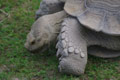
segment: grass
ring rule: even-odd
[[[28,33],[34,21],[35,12],[39,7],[40,0],[0,0],[0,80],[44,80],[120,80],[120,58],[110,59],[103,59],[90,56],[89,55],[88,63],[87,65],[85,74],[78,77],[74,76],[70,76],[63,74],[59,73],[58,70],[57,65],[58,67],[58,61],[55,55],[56,50],[53,47],[50,52],[46,51],[45,53],[39,54],[30,54],[24,47],[24,45],[27,33]]]

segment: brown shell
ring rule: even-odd
[[[106,33],[111,35],[115,35],[119,36],[120,34],[120,0],[67,0],[65,4],[65,7],[64,8],[66,12],[72,16],[77,17],[77,18],[81,24],[88,28],[89,28],[98,32],[101,32]]]

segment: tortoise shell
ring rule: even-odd
[[[68,14],[77,18],[81,24],[88,28],[98,32],[102,32],[110,35],[114,35],[119,36],[120,34],[120,0],[67,0],[65,3],[64,9]]]

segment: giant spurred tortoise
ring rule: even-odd
[[[55,40],[58,40],[56,47],[58,50],[56,55],[59,57],[59,71],[63,73],[77,75],[83,74],[85,72],[85,68],[87,63],[88,54],[90,54],[98,57],[107,58],[111,58],[120,56],[120,0],[43,0],[42,2],[47,4],[40,4],[43,5],[50,5],[47,7],[41,6],[37,13],[37,18],[38,18],[35,23],[34,23],[30,32],[27,37],[27,42],[26,40],[25,46],[28,50],[33,51],[40,50],[45,46],[52,42],[55,42]],[[50,7],[49,7],[52,3],[55,7]],[[43,7],[46,11],[42,10]],[[60,5],[58,7],[58,4],[62,4]],[[42,16],[40,17],[40,19],[38,15]],[[54,9],[54,8],[58,8],[59,9]]]

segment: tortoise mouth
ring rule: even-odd
[[[98,9],[99,9],[112,12],[119,12],[120,10],[120,1],[118,0],[85,0],[85,6],[86,8],[90,8],[95,9],[93,8]]]

